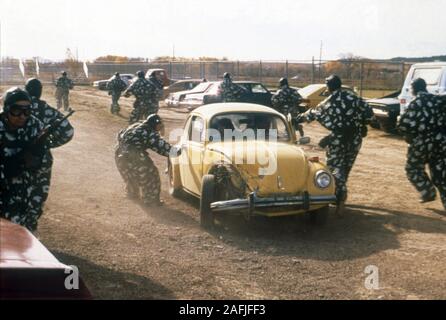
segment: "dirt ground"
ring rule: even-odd
[[[349,196],[346,218],[331,217],[325,227],[311,227],[301,218],[259,219],[244,225],[237,219],[226,220],[216,231],[209,233],[199,228],[197,201],[172,199],[167,193],[167,175],[162,174],[162,195],[167,204],[163,208],[145,209],[136,202],[125,197],[122,181],[114,163],[114,146],[117,132],[127,124],[127,118],[133,99],[120,99],[124,109],[121,117],[111,115],[108,111],[110,99],[105,92],[78,86],[71,94],[71,104],[76,111],[71,121],[75,127],[75,137],[72,142],[54,151],[55,161],[51,191],[39,228],[39,238],[63,263],[78,266],[82,277],[96,298],[118,299],[446,299],[446,215],[439,200],[426,205],[419,205],[417,194],[407,180],[404,171],[406,144],[399,138],[371,129],[358,158],[349,181]],[[166,122],[168,130],[182,126],[186,115],[179,110],[162,108],[160,114]],[[368,290],[364,284],[367,276],[365,270],[370,264],[379,268],[379,290]],[[317,123],[304,127],[314,144],[323,136],[324,130]],[[166,158],[153,155],[160,172],[166,169]],[[55,106],[54,89],[45,89],[44,98]],[[305,147],[309,153],[324,156],[322,151],[311,145]]]

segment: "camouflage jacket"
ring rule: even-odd
[[[222,100],[224,102],[236,102],[240,101],[244,93],[246,93],[246,90],[240,86],[236,84],[231,81],[222,81],[220,85],[219,86],[220,92],[221,90]]]
[[[139,122],[130,126],[126,129],[121,130],[118,135],[118,140],[119,146],[125,150],[135,150],[139,152],[143,151],[147,149],[151,149],[159,154],[164,156],[168,156],[171,148],[171,145],[162,138],[158,132],[150,130],[143,122]]]
[[[125,92],[126,95],[134,95],[136,99],[144,102],[145,103],[150,103],[151,98],[153,90],[153,87],[146,78],[139,78],[134,82],[130,85],[130,86]]]
[[[115,75],[112,80],[108,82],[106,88],[109,92],[116,93],[120,93],[126,89],[127,87],[127,85],[124,80],[123,81],[121,77],[117,78]]]
[[[40,100],[33,97],[31,107],[33,116],[39,119],[44,125],[45,128],[52,124],[55,120],[64,118],[64,116],[62,113],[47,104],[46,101]],[[65,144],[71,140],[74,134],[74,129],[71,125],[67,119],[63,121],[60,125],[50,136],[48,140],[47,144],[49,148],[55,148],[61,146]]]
[[[325,100],[319,104],[316,108],[309,110],[303,114],[303,118],[308,121],[316,120],[323,126],[337,136],[342,136],[346,138],[353,135],[360,134],[363,127],[371,121],[373,117],[373,112],[369,105],[359,97],[349,92],[341,90],[337,90]]]
[[[294,89],[288,86],[284,86],[274,94],[271,99],[272,105],[275,109],[285,115],[286,114],[293,111],[293,109],[296,109],[300,102],[301,102],[302,98],[298,92]]]
[[[152,86],[151,91],[152,92],[151,99],[152,104],[158,104],[161,99],[162,99],[163,95],[163,84],[155,77],[149,77],[148,82],[149,80],[150,85]]]
[[[56,88],[63,90],[69,91],[68,90],[73,88],[73,81],[67,77],[62,76],[58,78],[56,82]]]
[[[409,105],[405,113],[401,115],[398,127],[408,142],[421,148],[439,143],[444,143],[446,139],[446,107],[440,96],[438,96],[425,92],[419,92],[414,100]],[[427,149],[432,149],[433,147]]]
[[[40,134],[44,127],[43,123],[33,116],[30,117],[23,128],[12,131],[8,129],[6,117],[4,113],[0,113],[0,200],[1,202],[2,190],[6,190],[8,185],[7,178],[14,169],[12,171],[11,167],[15,167],[17,160],[16,156],[34,141]],[[25,181],[30,181],[34,175],[29,170],[23,170],[17,175],[13,175],[16,179],[14,183],[22,183]]]

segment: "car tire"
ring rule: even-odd
[[[397,120],[389,117],[388,119],[382,120],[379,121],[380,127],[383,131],[387,133],[391,133],[395,132],[396,128],[396,124]]]
[[[208,174],[203,176],[202,180],[202,184],[200,202],[200,223],[201,227],[208,230],[213,228],[214,224],[214,215],[211,209],[210,204],[214,201],[215,193],[215,176],[211,174]]]
[[[306,213],[308,222],[312,225],[318,226],[322,226],[325,225],[328,219],[329,213],[330,211],[329,206],[325,206],[325,207],[312,211]]]

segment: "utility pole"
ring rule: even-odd
[[[323,42],[321,39],[320,49],[319,70],[319,83],[321,79],[321,70],[322,58]]]

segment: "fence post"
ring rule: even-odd
[[[288,61],[289,60],[286,60],[285,69],[285,73],[287,80],[289,77],[288,62]]]
[[[312,58],[312,66],[311,79],[311,83],[314,84],[315,82],[315,70],[314,55]]]
[[[174,78],[172,72],[172,63],[173,62],[169,61],[169,75],[171,79]]]
[[[363,89],[363,66],[364,64],[361,60],[360,67],[360,97],[362,97]]]
[[[401,89],[404,85],[405,79],[405,63],[403,62],[401,62]]]
[[[216,78],[218,81],[219,69],[219,61],[217,61],[216,64]]]
[[[262,82],[262,62],[260,59],[259,64],[259,82]]]

